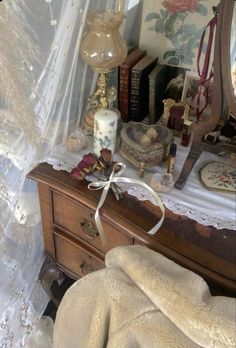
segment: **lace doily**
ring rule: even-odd
[[[198,171],[205,163],[217,159],[216,155],[205,153],[201,157],[201,161],[194,169],[188,179],[186,186],[183,190],[178,190],[174,188],[168,193],[158,193],[166,208],[176,214],[183,215],[206,226],[213,226],[218,229],[228,228],[226,229],[236,230],[235,214],[236,202],[233,194],[223,193],[215,191],[210,191],[204,188],[201,184],[198,177]],[[58,145],[46,160],[46,162],[52,165],[55,170],[63,170],[70,172],[79,162],[82,158],[84,154],[91,152],[87,147],[80,152],[76,153],[68,152],[63,145]],[[139,186],[126,184],[118,184],[123,192],[127,191],[130,195],[134,196],[139,200],[148,200],[155,204],[151,195],[143,188]],[[119,155],[115,153],[114,160],[124,162],[127,166],[127,170],[124,175],[125,176],[139,179],[137,169],[133,168],[128,162]],[[180,172],[181,168],[189,149],[184,148],[179,146],[177,156],[176,172]],[[164,165],[145,170],[147,172],[143,180],[147,182],[148,175],[157,171],[162,172],[166,172],[165,163]],[[93,178],[86,178],[91,182]]]

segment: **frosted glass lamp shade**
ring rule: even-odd
[[[93,70],[100,73],[102,72],[106,72],[119,65],[123,62],[127,55],[127,46],[119,31],[120,26],[124,17],[122,13],[108,10],[104,12],[90,12],[87,17],[87,22],[89,29],[82,40],[81,47],[81,56],[84,61],[93,68]]]

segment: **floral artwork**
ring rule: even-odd
[[[216,190],[221,190],[225,191],[236,192],[236,169],[223,163],[217,162],[211,162],[202,168],[200,172],[200,177],[202,182],[206,188]]]
[[[209,21],[213,16],[212,6],[217,5],[218,1],[190,0],[165,0],[159,3],[155,1],[144,1],[143,10],[142,26],[140,36],[140,47],[147,50],[148,54],[160,57],[159,61],[170,65],[181,66],[192,70],[196,70],[196,54],[202,33]]]
[[[162,3],[165,8],[171,13],[183,12],[187,11],[194,12],[199,8],[199,0],[167,0]],[[205,12],[205,7],[204,10]]]
[[[111,139],[108,135],[106,135],[103,137],[98,138],[99,143],[101,147],[109,148],[113,143]]]

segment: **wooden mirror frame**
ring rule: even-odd
[[[232,30],[233,21],[234,7],[236,4],[235,0],[228,0],[227,7],[225,3],[225,7],[222,20],[221,43],[221,54],[222,68],[223,84],[223,88],[225,95],[226,101],[230,111],[236,119],[236,99],[233,88],[232,77],[232,72],[231,74],[232,68],[230,58],[230,50]],[[229,52],[229,54],[225,54],[225,52]],[[233,25],[236,25],[235,21]]]
[[[223,114],[223,110],[224,98],[228,106],[233,115],[236,115],[236,102],[233,89],[232,82],[230,59],[230,44],[232,20],[234,9],[235,0],[221,0],[217,17],[217,26],[215,39],[214,60],[214,71],[212,91],[212,108],[209,117],[202,119],[194,124],[193,129],[193,138],[191,148],[183,166],[182,170],[178,179],[175,184],[176,188],[181,189],[183,188],[194,165],[200,156],[203,150],[202,141],[204,135],[214,130],[219,122]]]

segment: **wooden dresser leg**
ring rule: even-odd
[[[63,274],[58,268],[55,263],[50,257],[46,256],[46,259],[43,265],[40,273],[39,278],[45,291],[49,296],[56,306],[57,307],[59,306],[60,300],[55,297],[53,293],[51,288],[55,280],[58,284],[62,282],[65,278]]]

